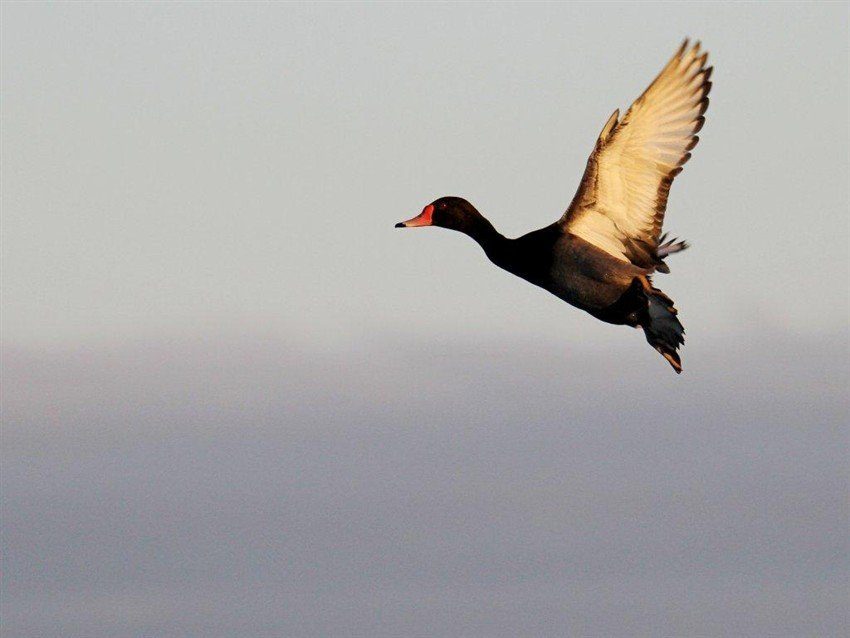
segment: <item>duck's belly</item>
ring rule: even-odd
[[[611,256],[580,238],[568,237],[559,248],[557,256],[552,265],[545,288],[563,300],[604,320],[614,323],[629,323],[628,317],[618,318],[619,312],[612,315],[607,310],[620,302],[636,277],[645,274],[645,270]]]
[[[559,268],[552,271],[552,278],[546,287],[550,292],[570,304],[585,310],[601,310],[615,303],[629,287],[629,282],[617,278],[614,274],[600,278],[588,276],[584,274]]]

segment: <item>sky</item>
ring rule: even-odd
[[[849,10],[844,4],[541,4],[3,3],[0,51],[2,94],[2,462],[0,466],[2,629],[8,636],[651,636],[837,636],[846,634],[850,538],[848,444],[850,223]],[[701,143],[672,189],[664,229],[693,243],[655,283],[675,299],[688,333],[680,378],[633,330],[604,324],[492,266],[472,240],[443,229],[393,229],[441,194],[466,196],[505,234],[513,237],[555,221],[570,202],[598,133],[614,108],[624,109],[642,92],[685,36],[701,39],[716,70]]]

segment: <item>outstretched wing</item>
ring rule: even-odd
[[[708,103],[712,68],[705,66],[708,54],[701,53],[698,41],[692,48],[686,41],[643,94],[632,104],[622,121],[618,121],[619,111],[614,112],[601,132],[575,197],[560,221],[567,231],[584,239],[616,257],[646,268],[662,266],[658,248],[670,185],[690,157],[690,152],[698,142],[697,132],[702,128]]]

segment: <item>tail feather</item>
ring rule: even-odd
[[[658,262],[655,269],[663,273],[669,273],[669,267],[663,260],[670,255],[686,250],[689,246],[688,242],[677,238],[667,239],[668,235],[666,233],[660,237],[658,246],[656,249],[656,254]]]
[[[678,375],[682,370],[681,360],[677,351],[684,342],[685,331],[677,316],[677,312],[671,299],[660,290],[653,288],[646,294],[647,302],[647,308],[644,320],[641,324],[648,343],[654,347],[670,364]]]

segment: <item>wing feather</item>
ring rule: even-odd
[[[620,259],[648,268],[662,266],[658,248],[670,185],[690,156],[699,140],[697,134],[704,124],[711,82],[712,67],[706,67],[708,54],[701,51],[698,41],[692,48],[686,39],[679,49],[640,97],[634,102],[621,120],[616,110],[607,121],[588,161],[586,170],[573,201],[560,221],[567,231],[584,239]]]

